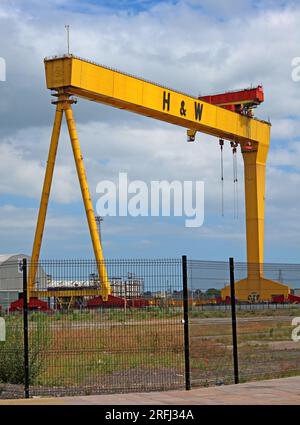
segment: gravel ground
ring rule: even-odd
[[[55,396],[60,397],[62,396],[77,395],[108,394],[117,393],[137,392],[150,391],[160,391],[180,389],[184,388],[184,377],[183,372],[173,368],[158,368],[155,369],[141,368],[128,369],[123,371],[117,371],[110,374],[93,377],[93,381],[87,380],[83,385],[66,387],[60,387],[30,386],[30,396]],[[0,384],[0,399],[15,398],[20,398],[24,397],[24,385]]]

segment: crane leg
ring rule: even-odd
[[[263,273],[264,251],[264,215],[265,193],[265,186],[266,162],[258,162],[257,155],[257,151],[251,152],[243,152],[244,166],[245,196],[246,224],[247,256],[248,278],[259,279]]]
[[[65,114],[74,156],[76,167],[81,189],[82,196],[85,208],[88,224],[93,246],[94,253],[96,260],[102,291],[102,297],[105,302],[111,292],[111,291],[106,268],[98,231],[94,212],[87,181],[84,165],[74,119],[73,116],[73,111],[70,102],[67,102],[65,108]]]
[[[263,277],[264,272],[263,268],[264,258],[264,215],[265,193],[265,177],[266,173],[267,147],[248,152],[242,150],[244,162],[245,198],[246,220],[247,258],[247,277],[237,282],[236,283],[236,295],[239,300],[244,301],[272,301],[272,295],[283,295],[286,299],[290,292],[289,287],[278,282]],[[223,300],[226,296],[230,296],[230,287],[226,286],[221,292]]]
[[[61,127],[63,112],[63,108],[59,100],[57,104],[50,145],[42,193],[40,204],[37,224],[35,234],[29,271],[28,288],[28,297],[30,300],[30,291],[34,288],[36,276],[40,252],[44,228],[48,204],[52,181],[59,138]]]

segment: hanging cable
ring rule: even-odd
[[[235,163],[236,180],[235,178],[236,190],[236,217],[238,220],[239,216],[239,189],[238,172],[238,165],[237,152],[237,148],[238,144],[236,143],[235,161],[236,165]]]
[[[224,217],[224,169],[223,152],[224,140],[220,138],[219,142],[221,154],[221,192],[221,207],[222,217]]]
[[[235,142],[231,142],[231,144],[233,155],[233,179],[234,187],[233,185],[234,193],[234,219],[237,219],[238,217],[238,184],[237,165],[237,147],[239,145]]]
[[[235,220],[236,212],[236,199],[235,194],[236,196],[235,187],[235,164],[234,157],[235,159],[234,150],[234,142],[230,142],[231,147],[232,149],[233,157],[233,216]]]

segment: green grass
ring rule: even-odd
[[[133,371],[152,370],[154,375],[163,381],[162,370],[177,370],[179,375],[183,373],[184,365],[182,311],[172,308],[149,307],[145,309],[127,309],[126,315],[122,309],[87,310],[47,314],[38,312],[30,313],[29,323],[32,361],[38,365],[35,373],[31,378],[33,385],[40,385],[47,388],[102,385],[103,382],[110,382],[110,377],[119,372],[119,382]],[[296,317],[300,312],[297,308],[281,310],[238,311],[238,317],[254,317],[258,320],[238,322],[239,360],[242,380],[265,379],[299,375],[300,368],[299,344],[287,349],[275,345],[277,341],[291,341],[291,321],[285,321],[278,316]],[[193,323],[193,318],[198,319],[230,317],[230,311],[195,311],[191,311],[190,341],[192,378],[196,384],[206,386],[218,383],[232,383],[232,347],[231,324],[198,320]],[[19,354],[18,363],[22,361],[22,342],[19,335],[18,339],[10,337],[10,349]],[[21,325],[22,315],[9,315],[7,319],[8,328]],[[273,320],[263,321],[258,318],[271,315]],[[12,373],[10,378],[5,377],[7,382],[15,381]],[[7,345],[6,358],[9,350]]]

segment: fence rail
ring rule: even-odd
[[[198,386],[218,385],[289,376],[300,374],[300,343],[292,340],[292,319],[300,315],[300,306],[297,302],[297,292],[283,299],[276,294],[274,299],[263,300],[258,297],[247,301],[238,299],[240,281],[250,276],[250,284],[257,285],[255,272],[263,270],[265,277],[289,285],[292,290],[300,286],[300,265],[252,265],[230,262],[209,262],[190,260],[184,256],[180,259],[132,260],[110,260],[106,262],[112,293],[105,303],[101,298],[96,263],[88,260],[42,261],[38,264],[34,291],[27,303],[27,278],[31,264],[29,258],[9,260],[0,264],[0,312],[6,327],[6,339],[0,342],[0,398],[14,398],[49,395],[53,396],[175,389],[189,389]],[[231,282],[231,292],[227,296],[225,289]]]

